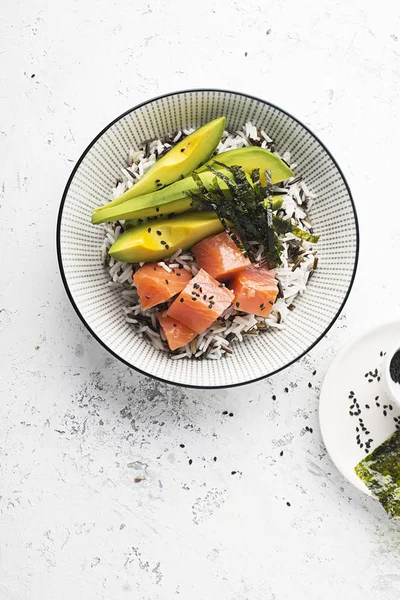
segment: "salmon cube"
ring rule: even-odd
[[[232,303],[234,295],[224,284],[218,282],[205,271],[202,268],[197,275],[189,282],[178,297],[174,301],[169,308],[167,314],[174,319],[176,319],[198,334],[200,334],[208,328]]]
[[[197,335],[197,333],[185,326],[177,320],[169,317],[164,310],[163,312],[157,313],[156,316],[165,335],[170,349],[173,350],[184,346],[192,341]]]
[[[234,276],[230,283],[230,287],[234,292],[235,296],[234,301],[234,307],[238,310],[248,313],[264,317],[268,317],[278,294],[278,289],[277,282],[275,278],[275,272],[264,266],[259,267],[252,265]]]
[[[233,275],[251,265],[250,260],[242,253],[228,233],[225,231],[222,233],[208,237],[191,248],[199,266],[207,271],[211,276],[220,281],[225,281],[231,278]]]
[[[133,275],[133,280],[138,292],[143,310],[146,310],[169,300],[181,292],[193,275],[184,269],[175,269],[169,273],[161,266],[155,263],[146,263]]]

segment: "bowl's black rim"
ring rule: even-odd
[[[57,257],[61,276],[67,295],[75,311],[82,322],[91,334],[110,354],[123,363],[141,374],[167,384],[196,389],[221,389],[237,387],[257,382],[272,376],[292,365],[312,350],[324,337],[334,324],[340,315],[348,299],[354,283],[359,259],[360,237],[358,217],[354,201],[347,181],[342,171],[334,157],[322,141],[305,125],[295,117],[275,104],[252,95],[236,91],[213,88],[196,88],[172,92],[161,95],[145,101],[124,112],[108,124],[90,143],[79,158],[68,180],[62,197],[58,215],[56,234]],[[88,152],[101,136],[118,121],[130,113],[145,105],[163,98],[195,92],[215,92],[232,94],[252,99],[277,109],[288,116],[304,128],[323,148],[332,160],[343,180],[351,202],[354,215],[356,231],[356,253],[352,277],[344,299],[337,313],[323,333],[303,352],[297,357],[278,369],[260,377],[243,382],[215,386],[184,384],[152,375],[138,368],[122,358],[104,343],[91,328],[81,313],[74,300],[68,285],[63,266],[61,251],[60,235],[63,210],[69,188],[77,170]]]

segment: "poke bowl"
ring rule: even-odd
[[[218,388],[246,384],[270,376],[298,360],[322,338],[337,319],[351,291],[358,260],[359,238],[357,216],[350,191],[342,172],[330,153],[310,130],[285,111],[261,99],[241,93],[219,90],[191,90],[163,95],[135,107],[114,120],[91,143],[77,162],[66,186],[59,211],[57,230],[57,251],[61,275],[70,301],[87,329],[114,356],[139,372],[169,383],[192,387]]]

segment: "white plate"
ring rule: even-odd
[[[321,432],[327,450],[336,466],[348,480],[364,493],[371,494],[367,488],[354,472],[354,468],[359,461],[366,456],[366,441],[372,439],[370,451],[386,440],[396,429],[394,418],[400,417],[400,412],[387,397],[383,380],[378,381],[384,357],[380,355],[393,346],[396,340],[400,340],[400,320],[379,326],[351,342],[337,355],[330,367],[323,383],[320,399],[319,412]],[[350,399],[350,392],[354,392],[359,408],[355,404],[355,400]],[[362,419],[367,431],[362,431],[359,420]],[[370,372],[375,373],[376,368],[379,376],[364,376]],[[356,437],[360,433],[360,446],[357,442]]]

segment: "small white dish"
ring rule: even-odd
[[[327,450],[336,466],[346,479],[364,493],[372,495],[355,473],[354,468],[367,454],[386,440],[400,425],[400,407],[387,394],[387,385],[383,376],[386,367],[388,354],[393,353],[394,347],[400,340],[400,321],[395,321],[380,326],[365,333],[345,346],[332,362],[324,380],[320,397],[319,413],[321,433]]]
[[[384,363],[383,374],[383,380],[386,387],[386,393],[389,399],[395,404],[396,404],[396,408],[400,410],[400,383],[393,380],[391,373],[391,365],[392,361],[395,356],[400,350],[400,337],[397,338],[395,343],[387,352]]]

